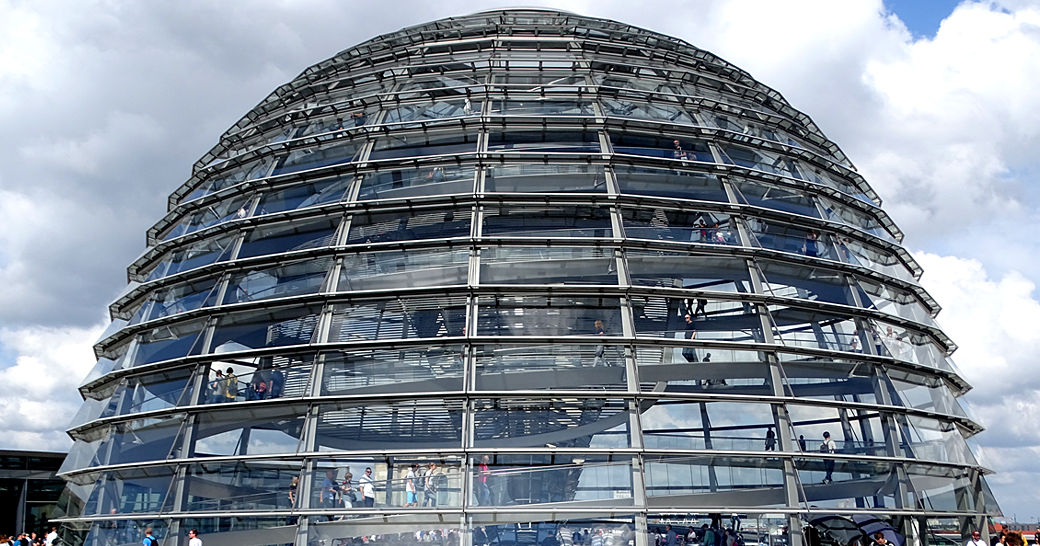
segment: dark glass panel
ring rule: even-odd
[[[92,488],[91,492],[83,508],[82,516],[97,516],[117,514],[159,513],[167,499],[177,467],[165,466],[158,467],[126,468],[102,473]]]
[[[425,209],[420,210],[354,214],[351,220],[350,229],[347,239],[347,244],[390,242],[442,238],[469,237],[472,213],[469,209]]]
[[[626,389],[625,351],[623,345],[598,345],[540,345],[534,346],[512,345],[483,345],[475,347],[473,356],[476,369],[476,388],[480,390],[611,389]]]
[[[238,272],[233,275],[224,294],[224,304],[229,304],[318,293],[321,288],[329,269],[333,263],[333,258],[326,257],[290,263],[273,267],[259,268]]]
[[[565,448],[621,448],[630,446],[629,422],[631,417],[626,401],[597,399],[571,400],[494,399],[473,401],[474,439],[475,447],[492,448],[511,448],[551,446]]]
[[[547,153],[552,152],[575,153],[585,153],[592,152],[597,153],[601,151],[598,132],[593,130],[581,131],[550,130],[538,131],[504,130],[494,129],[488,135],[488,151],[512,153],[518,152],[531,153]]]
[[[437,298],[404,298],[366,302],[337,304],[332,307],[332,323],[329,335],[329,342],[426,338],[464,335],[466,313],[465,298],[456,296]]]
[[[796,190],[777,185],[761,183],[748,180],[736,179],[734,185],[740,202],[755,206],[792,213],[815,218],[821,218],[820,211],[813,196],[801,190]]]
[[[183,323],[178,323],[162,326],[142,333],[137,340],[129,368],[142,365],[186,356],[190,354],[197,354],[202,350],[201,341],[197,339],[205,324],[204,320]]]
[[[334,141],[306,147],[299,146],[294,149],[274,168],[273,175],[285,174],[356,161],[363,141],[352,141],[332,140]]]
[[[336,230],[342,217],[336,217],[296,221],[288,223],[261,226],[251,231],[242,244],[238,257],[243,258],[281,253],[327,246],[333,244]]]
[[[462,437],[462,400],[420,399],[388,403],[377,401],[324,404],[319,406],[315,448],[320,451],[363,450],[376,446],[388,450],[403,449],[407,450],[431,448],[460,448]]]
[[[324,179],[298,184],[291,187],[266,193],[260,203],[256,216],[301,209],[340,201],[354,179],[353,175],[344,175],[337,177]]]
[[[312,334],[317,324],[321,306],[314,307],[299,307],[251,312],[225,315],[218,320],[211,342],[211,353],[220,353],[278,346],[306,344],[310,342]]]
[[[155,266],[148,274],[146,280],[149,281],[228,259],[235,235],[226,235],[214,238],[191,243],[186,247],[167,254],[160,263]]]
[[[353,394],[373,394],[377,393],[394,394],[410,392],[442,392],[463,390],[463,347],[458,345],[394,350],[364,350],[333,352],[324,354],[323,375],[321,379],[321,396],[337,396]]]
[[[725,213],[677,210],[660,208],[647,208],[643,209],[621,208],[621,215],[626,237],[640,239],[658,240],[672,242],[689,242],[720,245],[740,245],[740,236],[733,217]]]
[[[825,302],[851,306],[855,305],[851,289],[845,277],[837,271],[819,267],[808,267],[804,264],[795,264],[759,258],[756,262],[764,278],[765,283],[764,290],[774,296]]]
[[[782,155],[764,151],[732,146],[724,146],[722,150],[728,158],[728,162],[751,169],[759,170],[788,177],[801,178],[799,173],[792,160]]]
[[[474,167],[459,167],[451,165],[412,169],[402,169],[386,170],[368,174],[363,177],[358,196],[358,201],[397,199],[456,194],[473,193],[475,171]]]
[[[179,284],[156,292],[139,308],[129,322],[130,325],[154,319],[195,310],[207,304],[212,305],[214,301],[208,301],[217,283],[218,278],[210,278],[197,281]]]
[[[625,194],[636,195],[679,198],[719,202],[728,202],[728,196],[719,179],[714,175],[703,173],[636,167],[616,166],[615,171],[621,193]]]
[[[289,492],[294,478],[298,479],[302,470],[302,461],[281,461],[249,460],[245,461],[199,462],[188,466],[184,480],[186,499],[185,509],[190,512],[283,510],[291,508]]]
[[[425,250],[416,249],[403,251],[371,252],[343,256],[337,291],[385,290],[429,286],[441,286],[464,285],[468,282],[469,260],[470,251],[463,249],[439,249]]]
[[[526,206],[485,207],[481,236],[488,237],[611,237],[613,233],[609,210],[605,207],[578,205],[559,205],[542,207]]]
[[[617,336],[622,334],[620,302],[618,298],[608,298],[564,296],[519,296],[499,295],[495,296],[481,296],[478,300],[477,331],[478,335],[521,336],[545,336],[592,335]]]
[[[614,153],[631,155],[655,157],[688,161],[693,161],[714,163],[714,157],[706,142],[698,140],[682,139],[660,135],[656,136],[648,135],[611,133],[610,138]]]
[[[123,381],[109,400],[105,408],[98,417],[107,417],[167,409],[189,403],[191,396],[191,379],[194,375],[195,367],[185,367],[176,369],[161,371],[140,376],[133,376]]]
[[[435,135],[420,133],[380,138],[375,143],[372,151],[368,160],[376,160],[395,159],[428,156],[464,154],[476,152],[476,132],[467,131],[462,133]]]
[[[480,250],[480,284],[536,284],[547,285],[592,284],[617,285],[617,264],[613,250],[596,247],[487,247]]]
[[[214,411],[199,414],[196,424],[194,451],[196,457],[274,454],[293,454],[301,449],[301,441],[309,408],[305,403],[291,406],[243,405],[230,410]]]
[[[606,193],[607,185],[603,167],[596,165],[551,165],[529,164],[492,165],[485,171],[484,192],[533,193]]]

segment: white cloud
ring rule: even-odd
[[[88,328],[59,328],[33,327],[16,329],[0,328],[0,344],[9,352],[17,354],[15,364],[0,370],[0,384],[6,387],[0,394],[0,429],[9,448],[37,450],[66,450],[72,442],[63,431],[83,402],[75,392],[79,383],[95,363],[91,346],[103,329],[101,325]]]

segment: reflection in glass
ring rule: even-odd
[[[192,392],[190,380],[194,375],[194,367],[186,367],[130,377],[122,382],[98,417],[107,417],[167,409],[186,404],[190,401]]]
[[[625,353],[623,345],[597,345],[485,345],[474,347],[474,359],[476,370],[476,388],[482,390],[605,389],[624,389],[626,385]]]
[[[167,466],[157,467],[125,468],[101,473],[90,493],[83,508],[82,516],[95,516],[115,514],[160,513],[169,492],[175,468]]]
[[[463,531],[453,524],[446,523],[409,523],[405,522],[376,525],[369,521],[363,521],[347,518],[330,520],[322,516],[310,517],[308,524],[308,544],[365,544],[369,546],[401,546],[412,544],[432,543],[437,544],[461,544]],[[382,506],[386,505],[377,498],[377,505]],[[354,475],[354,480],[358,480],[358,475]]]
[[[388,199],[409,198],[466,193],[473,193],[475,169],[472,167],[436,166],[417,169],[401,169],[371,173],[363,177],[358,197],[359,201],[378,199]]]
[[[528,97],[521,95],[513,95],[517,98],[492,101],[491,114],[514,115],[558,115],[595,116],[590,100],[568,100],[540,98],[536,95]]]
[[[183,219],[180,223],[163,235],[162,240],[169,240],[179,236],[220,224],[231,220],[245,218],[249,214],[252,202],[252,195],[238,195],[203,207],[196,212]]]
[[[225,291],[224,304],[229,304],[317,293],[323,284],[328,271],[334,260],[327,257],[288,263],[273,267],[254,269],[237,273],[233,275]]]
[[[470,132],[433,135],[420,133],[380,138],[376,141],[369,156],[369,160],[379,160],[451,154],[464,154],[476,152],[476,135]]]
[[[755,150],[732,146],[724,146],[722,150],[730,163],[757,170],[794,178],[801,178],[800,174],[792,160],[784,156],[759,149]]]
[[[113,465],[164,459],[177,456],[181,453],[182,427],[185,418],[182,413],[163,417],[138,419],[114,423],[103,432],[101,445],[97,449],[89,466]]]
[[[728,196],[719,179],[714,175],[694,172],[636,167],[615,166],[614,170],[622,194],[678,198],[720,202],[728,202]]]
[[[477,506],[505,506],[556,503],[580,503],[578,506],[632,506],[632,469],[629,461],[616,462],[607,456],[597,455],[577,456],[532,454],[528,455],[497,454],[473,460],[474,469],[471,503]]]
[[[405,251],[370,252],[362,254],[351,254],[343,257],[337,291],[355,291],[419,287],[424,286],[440,286],[463,285],[467,283],[469,267],[469,251],[464,249],[442,249],[422,250],[417,249]]]
[[[851,289],[845,276],[837,271],[816,267],[807,267],[803,264],[790,263],[764,259],[760,259],[756,261],[764,281],[764,290],[773,296],[825,302],[846,305],[855,305]]]
[[[514,129],[509,131],[493,130],[488,134],[488,143],[487,148],[489,152],[523,153],[577,153],[600,152],[600,145],[598,131],[563,131],[559,130],[523,131]]]
[[[472,212],[467,209],[429,209],[378,213],[359,213],[352,216],[349,232],[347,238],[346,244],[392,242],[440,238],[469,237]]]
[[[262,226],[256,228],[249,233],[243,242],[237,258],[243,258],[324,247],[332,244],[337,227],[341,218],[337,217],[296,221],[288,223]]]
[[[337,139],[318,146],[309,147],[299,146],[294,149],[280,161],[273,171],[274,176],[356,161],[363,141],[356,142],[348,140]],[[324,139],[329,137],[319,137]]]
[[[591,335],[618,336],[622,334],[620,301],[617,297],[609,298],[563,296],[524,296],[498,295],[494,296],[482,296],[478,298],[477,331],[479,335],[520,336],[542,336]]]
[[[288,188],[264,194],[257,211],[256,216],[301,209],[340,201],[355,178],[351,175],[343,175],[338,177],[324,179],[292,186]]]
[[[759,451],[775,451],[779,448],[774,431],[775,424],[770,405],[764,404],[716,402],[708,403],[694,403],[660,401],[642,409],[641,422],[645,446],[650,449],[705,449]]]
[[[641,135],[629,133],[615,133],[609,134],[614,153],[621,154],[662,158],[689,161],[714,163],[715,160],[706,142],[700,140],[678,139],[662,136]]]
[[[226,315],[217,321],[211,344],[211,352],[216,354],[257,348],[304,344],[309,343],[318,319],[321,307],[266,310],[252,312]]]
[[[611,237],[612,227],[609,210],[604,207],[581,205],[558,205],[545,207],[525,206],[515,206],[487,207],[484,211],[481,235],[485,237]]]
[[[485,172],[484,191],[489,192],[534,193],[604,193],[608,189],[603,167],[596,165],[552,165],[530,164],[491,165]]]
[[[734,185],[739,202],[755,206],[797,214],[814,218],[820,218],[821,216],[815,197],[802,191],[798,191],[775,184],[768,184],[742,179],[736,179]]]
[[[466,315],[465,297],[456,296],[437,298],[402,298],[391,300],[338,304],[332,305],[332,325],[329,334],[329,342],[426,338],[463,335]]]
[[[667,393],[678,392],[759,395],[772,395],[769,369],[763,361],[764,353],[733,349],[714,348],[695,349],[687,347],[673,347],[655,346],[651,347],[637,347],[636,354],[641,390]],[[691,367],[689,358],[699,357],[699,364]]]
[[[720,245],[740,245],[740,237],[736,224],[736,219],[725,213],[714,212],[684,211],[660,208],[647,208],[643,209],[621,208],[621,215],[626,237],[674,242],[689,242]]]
[[[194,310],[206,305],[214,304],[215,295],[213,291],[218,279],[211,278],[198,281],[180,284],[153,293],[137,311],[128,323],[134,324]]]
[[[199,267],[228,259],[232,248],[235,237],[231,234],[194,242],[168,254],[147,274],[146,281],[154,280]]]
[[[639,100],[631,100],[604,98],[601,101],[605,115],[616,116],[660,121],[680,124],[695,125],[695,120],[677,104],[669,102],[658,102],[652,103]]]
[[[300,450],[302,436],[308,411],[308,405],[276,406],[252,405],[229,411],[213,411],[200,414],[196,422],[194,453],[198,456],[215,456],[281,454],[293,454]]]
[[[460,448],[462,435],[462,400],[440,399],[421,399],[392,402],[358,402],[320,405],[318,413],[315,448],[320,451],[365,450],[376,444],[386,449]]]
[[[742,342],[763,342],[762,325],[753,305],[747,302],[714,300],[703,298],[668,298],[656,296],[634,295],[631,299],[637,336],[695,340],[718,340]],[[686,347],[682,353],[687,362],[699,362],[705,357],[694,347]]]
[[[720,499],[725,499],[724,504],[728,506],[746,506],[765,507],[785,504],[783,485],[783,464],[780,459],[772,458],[730,457],[663,457],[649,458],[645,463],[646,492],[648,505],[652,507],[693,506],[718,506]]]
[[[253,161],[240,166],[234,167],[230,171],[214,176],[210,175],[180,202],[187,202],[241,183],[245,181],[265,177],[274,160],[268,157],[257,161]]]
[[[704,291],[713,291],[731,293],[753,293],[747,261],[742,259],[705,254],[627,250],[626,255],[630,276],[634,285],[653,287],[680,288]]]
[[[628,426],[630,418],[626,401],[597,399],[571,400],[494,399],[474,401],[474,446],[487,448],[498,447],[539,447],[547,444],[556,447],[577,447],[612,448],[629,447],[630,442]]]
[[[328,353],[324,355],[323,375],[321,379],[321,396],[338,396],[352,394],[398,393],[415,392],[445,392],[462,390],[463,354],[461,345],[426,347],[419,349],[385,350],[359,350]]]
[[[133,356],[128,359],[131,368],[152,363],[186,356],[190,354],[199,354],[202,348],[198,338],[205,324],[204,319],[191,322],[165,325],[142,333],[137,339]]]
[[[184,487],[187,496],[185,510],[192,512],[255,510],[274,510],[291,508],[289,492],[293,477],[299,477],[301,470],[301,461],[229,461],[225,462],[199,462],[188,466]]]
[[[480,284],[538,284],[547,285],[592,284],[617,285],[617,264],[613,250],[596,247],[487,247],[480,250]]]

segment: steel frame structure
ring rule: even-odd
[[[193,176],[170,196],[169,213],[147,232],[148,249],[128,268],[129,285],[111,307],[113,323],[96,345],[98,364],[82,384],[85,405],[68,432],[76,442],[61,472],[69,483],[62,501],[66,539],[75,545],[138,542],[144,526],[155,526],[166,545],[186,544],[186,529],[196,527],[220,544],[318,544],[422,534],[460,546],[532,542],[563,526],[604,530],[614,540],[647,546],[648,532],[666,523],[717,522],[720,514],[785,520],[791,545],[801,546],[804,522],[820,514],[877,514],[925,545],[936,528],[966,534],[999,512],[968,440],[982,429],[956,400],[970,388],[948,357],[956,347],[933,320],[940,308],[917,282],[921,272],[876,194],[811,119],[743,71],[680,40],[611,21],[546,10],[503,10],[441,20],[372,39],[309,68],[254,107],[194,166]],[[423,506],[410,506],[408,468],[432,463],[436,472],[413,479]],[[375,506],[365,507],[357,483],[365,467],[373,467]]]

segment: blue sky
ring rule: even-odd
[[[953,10],[960,2],[953,0],[885,0],[884,4],[886,8],[897,15],[915,37],[932,38],[938,30],[942,20],[951,14]]]

